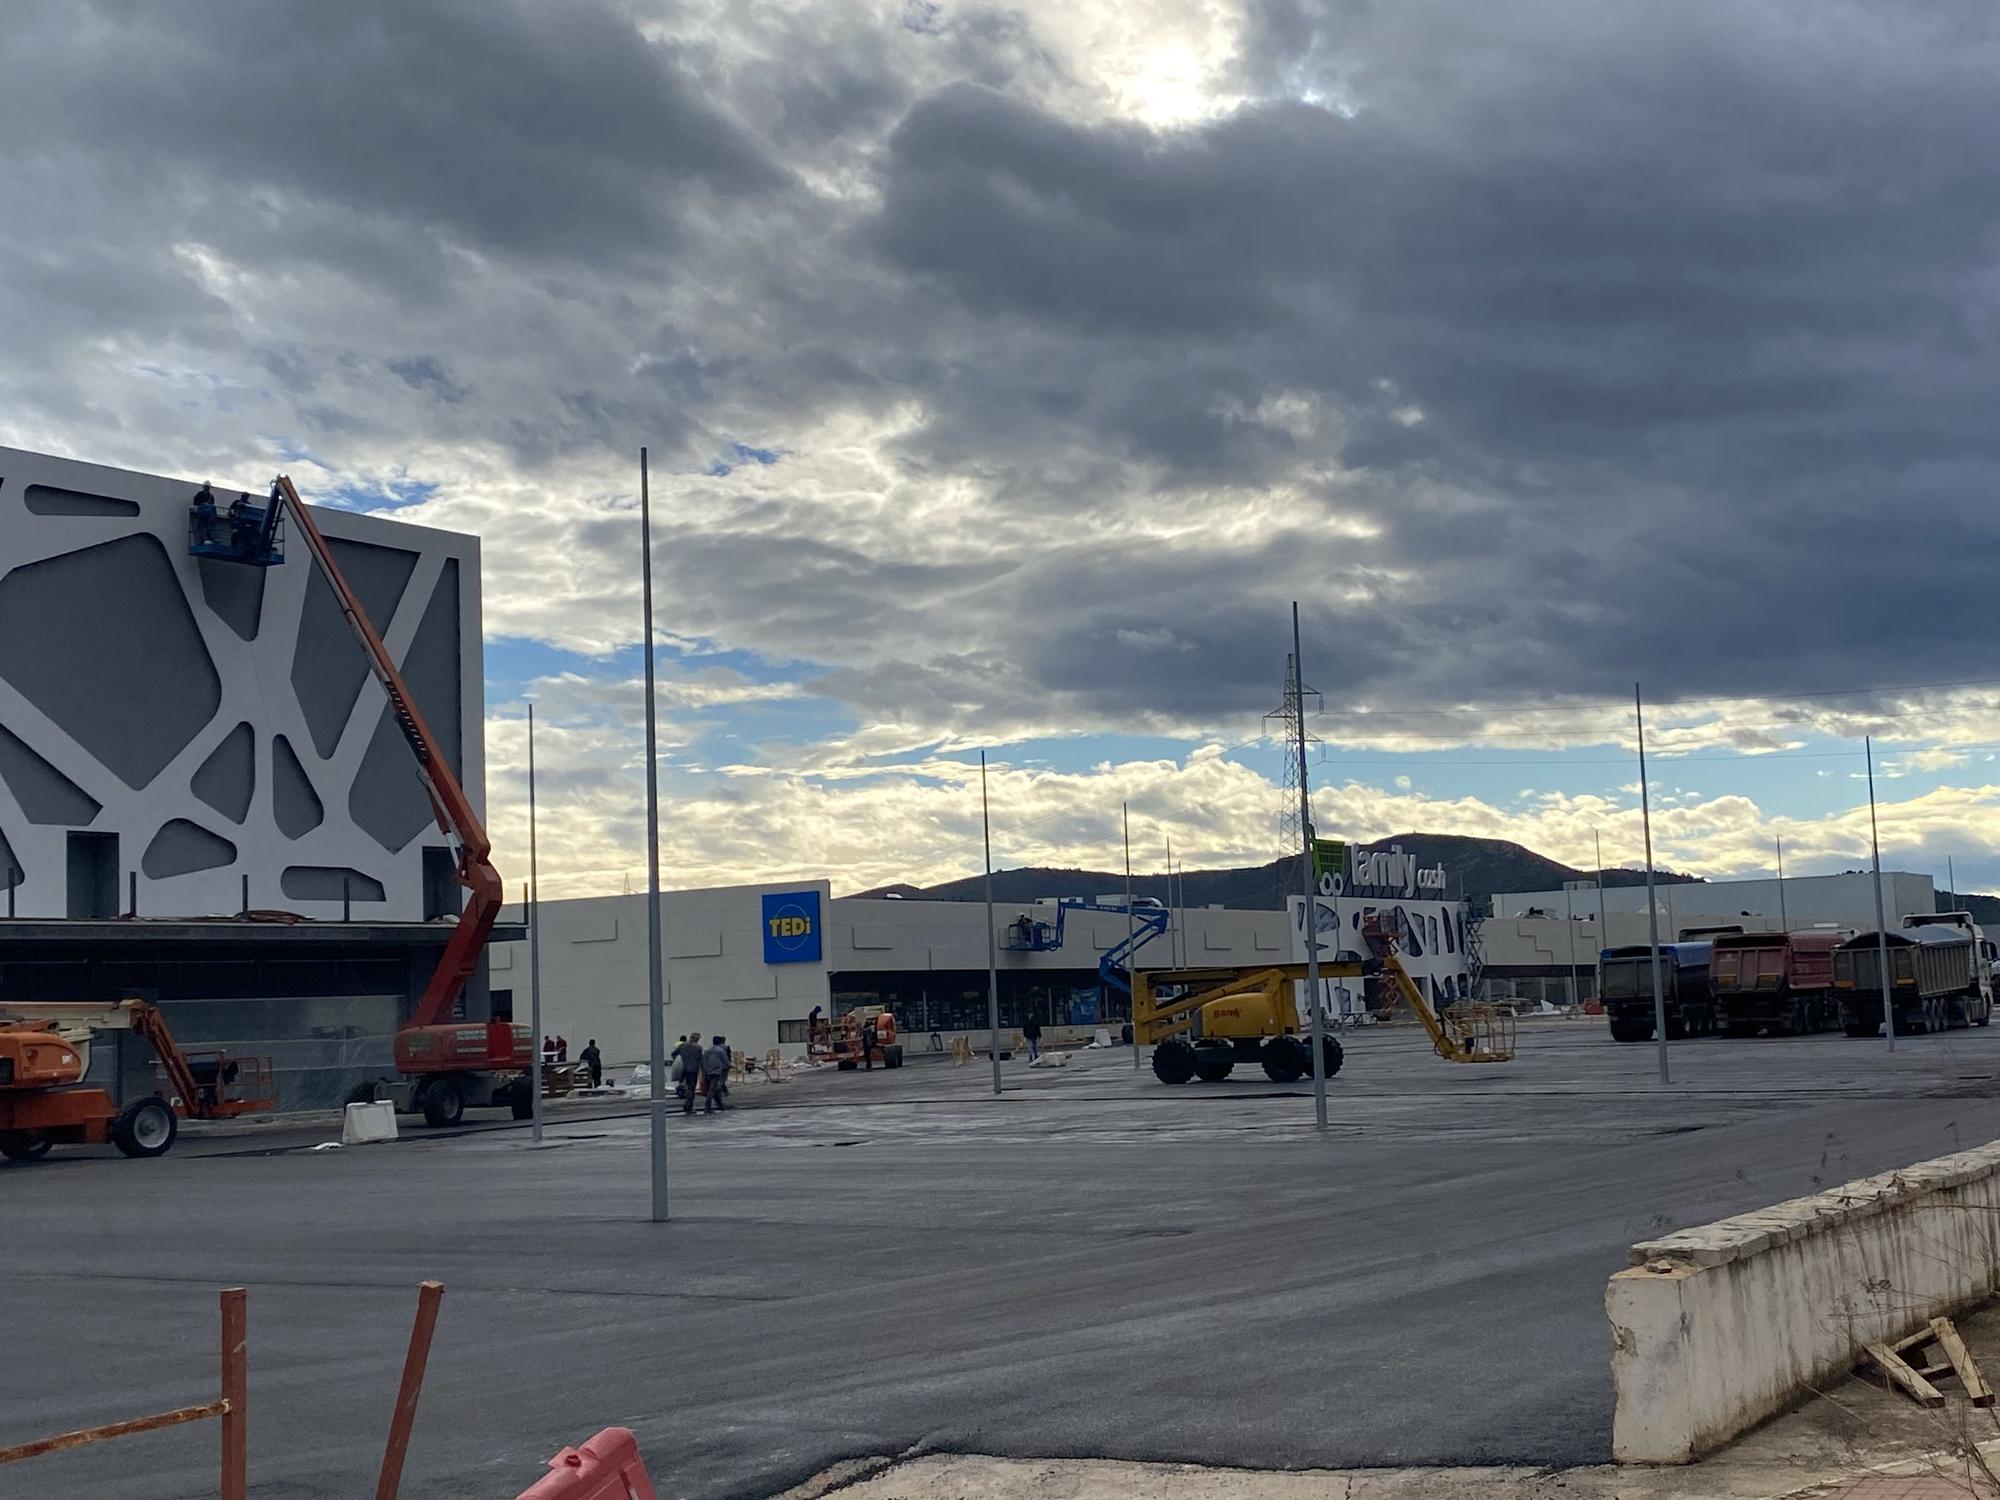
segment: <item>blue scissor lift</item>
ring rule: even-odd
[[[1110,995],[1115,991],[1126,996],[1128,1016],[1131,987],[1130,961],[1145,944],[1167,931],[1171,914],[1161,906],[1140,906],[1135,903],[1129,913],[1135,924],[1131,933],[1100,955],[1098,970],[1104,1012],[1108,1014]],[[1000,946],[1010,951],[1055,951],[1063,946],[1067,914],[1074,911],[1127,916],[1127,906],[1074,898],[1063,898],[1057,902],[1056,920],[1051,924],[1025,915],[1005,927]]]

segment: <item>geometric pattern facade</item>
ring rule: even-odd
[[[136,875],[140,916],[197,916],[235,912],[248,877],[251,905],[337,919],[344,885],[358,917],[420,921],[424,910],[423,849],[444,846],[410,755],[310,553],[288,527],[285,562],[265,570],[187,556],[186,507],[203,480],[145,475],[0,447],[0,890],[16,867],[15,909],[20,916],[65,916],[69,830],[118,834],[120,910]],[[475,807],[483,809],[483,691],[478,538],[315,506],[314,513]],[[270,474],[234,476],[261,504]],[[226,504],[238,491],[219,479],[214,489]]]

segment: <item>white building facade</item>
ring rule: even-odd
[[[1730,921],[1746,915],[1782,919],[1797,927],[1827,922],[1869,931],[1876,927],[1876,896],[1872,876],[1865,871],[1832,875],[1717,881],[1654,883],[1663,939],[1672,937],[1689,913]],[[1558,919],[1571,915],[1582,918],[1600,911],[1600,895],[1594,882],[1575,882],[1570,889],[1496,894],[1491,899],[1492,916],[1507,918],[1537,916]],[[1930,875],[1885,871],[1881,875],[1882,907],[1892,929],[1903,914],[1936,911],[1936,890]],[[1603,890],[1601,904],[1606,914],[1647,912],[1647,887],[1639,884]]]

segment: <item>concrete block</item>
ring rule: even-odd
[[[1687,1463],[1785,1407],[1807,1389],[1849,1371],[1865,1343],[1903,1337],[1934,1315],[1956,1313],[1984,1301],[2000,1283],[2000,1142],[1711,1224],[1687,1229],[1631,1247],[1632,1268],[1612,1276],[1605,1301],[1613,1335],[1614,1455],[1620,1462]]]
[[[392,1141],[398,1139],[398,1127],[393,1103],[383,1101],[368,1103],[350,1103],[345,1108],[342,1127],[342,1144],[349,1145]]]

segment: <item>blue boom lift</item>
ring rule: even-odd
[[[1114,991],[1122,993],[1129,1003],[1131,992],[1131,961],[1141,947],[1167,930],[1170,914],[1164,907],[1135,900],[1129,912],[1135,925],[1129,934],[1103,953],[1098,964],[1100,989],[1109,1011],[1109,1001]],[[1056,920],[1052,924],[1024,915],[1005,927],[1001,946],[1011,951],[1055,951],[1063,947],[1066,917],[1072,911],[1127,915],[1127,906],[1078,898],[1063,898],[1057,902]]]

